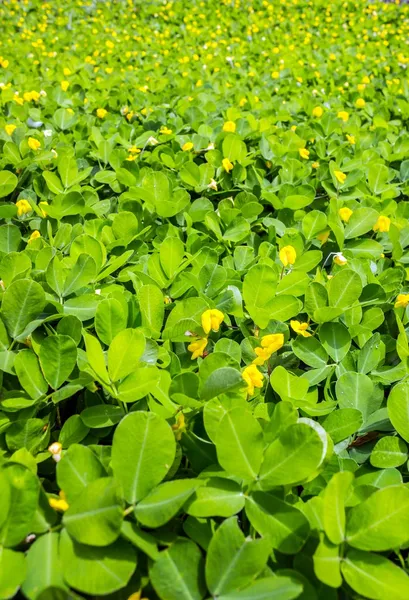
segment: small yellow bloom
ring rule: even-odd
[[[387,216],[379,215],[378,219],[373,228],[373,231],[378,232],[376,231],[383,232],[387,232],[389,231],[391,222],[390,218],[386,217]]]
[[[312,168],[317,169],[319,168],[320,164],[318,161],[314,161],[311,165]]]
[[[249,101],[246,98],[242,98],[239,102],[239,106],[242,107]]]
[[[48,451],[52,454],[54,455],[56,454],[60,454],[62,450],[62,444],[59,442],[54,442],[48,447]]]
[[[302,323],[296,320],[290,320],[290,325],[294,332],[304,337],[311,337],[311,333],[305,330],[307,330],[309,326],[309,323],[305,322]]]
[[[185,151],[189,151],[193,149],[194,145],[192,142],[187,142],[182,146],[182,150]]]
[[[339,209],[338,213],[342,221],[347,222],[348,222],[353,212],[350,208],[346,207],[342,207],[344,208]]]
[[[320,242],[321,240],[321,245],[324,245],[328,240],[330,233],[330,231],[328,230],[317,235],[317,238]]]
[[[30,137],[28,139],[28,145],[30,149],[34,151],[38,150],[41,146],[41,144],[37,139]]]
[[[186,425],[185,418],[183,414],[184,413],[179,413],[175,424],[171,427],[175,434],[176,441],[180,441],[182,435],[186,430]]]
[[[206,347],[208,342],[208,338],[199,338],[198,340],[194,341],[188,345],[188,350],[193,353],[192,354],[191,359],[194,360],[200,356],[203,356]]]
[[[227,158],[224,158],[222,161],[222,165],[224,169],[228,174],[234,167],[233,163]]]
[[[339,266],[344,266],[347,264],[347,260],[341,252],[337,252],[334,257],[333,262]]]
[[[284,334],[280,333],[275,334],[270,334],[266,335],[261,338],[261,346],[264,348],[268,348],[273,353],[279,350],[284,344]]]
[[[58,499],[50,497],[49,499],[49,503],[50,507],[57,511],[61,512],[65,512],[69,507],[69,503],[68,505],[65,495],[64,491],[60,491],[59,496],[60,496]]]
[[[295,263],[296,259],[296,251],[294,247],[290,245],[283,247],[279,252],[279,257],[282,263],[285,267],[289,265],[293,265]]]
[[[169,135],[172,134],[172,130],[165,126],[162,126],[160,130],[160,133],[165,135]]]
[[[236,126],[235,122],[231,121],[226,121],[223,126],[223,131],[226,132],[234,133],[236,130]]]
[[[263,377],[262,373],[258,370],[256,365],[252,364],[245,368],[242,373],[242,377],[247,385],[247,392],[250,396],[254,394],[254,388],[261,388],[263,385]]]
[[[358,98],[355,103],[355,105],[357,108],[361,108],[365,107],[366,103],[364,99],[362,98]]]
[[[68,76],[71,75],[71,70],[69,68],[65,67],[63,70],[63,73],[66,78]]]
[[[29,243],[35,240],[36,239],[40,238],[41,236],[40,232],[38,230],[34,230],[36,231],[33,231],[29,238],[28,243]]]
[[[341,119],[342,121],[347,122],[349,118],[349,114],[345,111],[339,111],[337,115],[337,117]]]
[[[212,178],[210,182],[207,187],[210,189],[217,191],[218,190],[217,183],[213,178]]]
[[[273,71],[271,75],[272,78],[274,79],[278,79],[280,77],[280,73],[277,71]]]
[[[355,136],[353,135],[346,134],[347,141],[352,145],[356,145],[354,144],[356,143]]]
[[[395,308],[404,308],[408,306],[409,302],[409,293],[405,293],[407,294],[399,294],[394,305]]]
[[[64,79],[61,83],[61,88],[64,92],[68,89],[70,84],[69,81],[65,80]]]
[[[205,333],[205,334],[209,334],[211,330],[215,332],[219,331],[220,325],[224,320],[225,316],[220,310],[216,309],[208,309],[203,313],[201,317],[201,321],[202,327]]]
[[[335,61],[336,59],[336,55],[333,53],[332,52],[329,56],[329,58],[331,61]]]
[[[97,117],[101,119],[104,119],[106,116],[108,112],[106,109],[102,108],[98,108],[96,112]]]
[[[370,82],[370,78],[368,76],[364,76],[362,79],[362,83],[365,84],[369,84]]]
[[[298,126],[294,125],[290,127],[291,131],[295,132],[297,128],[297,127]]]
[[[23,199],[21,199],[16,202],[17,212],[17,216],[22,216],[28,213],[32,212],[32,208],[30,204],[27,200]]]
[[[341,171],[337,170],[335,170],[334,173],[334,175],[338,182],[342,184],[344,183],[347,177],[347,175]]]
[[[323,109],[321,106],[317,106],[313,108],[312,115],[313,117],[320,118],[323,114]]]
[[[269,348],[262,348],[258,347],[254,349],[257,356],[257,358],[253,360],[252,364],[257,365],[261,365],[270,358],[270,357],[272,353]]]
[[[300,148],[298,149],[300,157],[304,159],[308,159],[310,154],[310,152],[305,148]]]
[[[7,135],[11,136],[15,130],[16,129],[16,125],[14,124],[9,124],[4,127],[6,128],[4,128],[7,134]]]

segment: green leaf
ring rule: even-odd
[[[273,389],[280,397],[282,400],[293,401],[302,400],[305,398],[309,388],[309,383],[307,379],[299,377],[290,373],[282,366],[278,366],[274,370],[270,377],[270,382]]]
[[[99,405],[91,406],[83,410],[80,415],[82,421],[87,427],[99,429],[112,426],[118,423],[125,415],[122,407],[114,405],[101,404]]]
[[[368,416],[378,407],[374,402],[373,398],[374,392],[374,386],[372,381],[368,376],[361,373],[347,372],[341,375],[336,384],[336,395],[340,408],[354,408],[360,410],[365,421]]]
[[[92,281],[95,277],[97,269],[94,259],[90,256],[85,254],[80,254],[78,259],[65,281],[63,294],[63,298],[77,291]]]
[[[393,426],[399,434],[405,441],[409,442],[409,381],[404,381],[399,383],[393,387],[389,395],[387,403],[388,413],[389,418]]]
[[[110,380],[106,366],[105,357],[100,344],[97,338],[89,334],[84,331],[83,335],[85,343],[87,359],[93,372],[97,378],[107,385],[109,386]]]
[[[358,550],[352,549],[347,552],[346,557],[341,566],[342,573],[346,581],[351,588],[359,594],[374,600],[406,600],[409,596],[409,575],[386,557]]]
[[[95,317],[95,330],[100,340],[105,344],[109,346],[114,338],[118,333],[126,328],[127,320],[123,307],[119,301],[114,298],[108,298],[101,301],[97,306]]]
[[[149,573],[152,584],[156,592],[162,600],[202,600],[205,588],[203,578],[203,561],[201,553],[196,544],[188,539],[182,538],[178,538],[170,547],[159,554],[159,557],[150,569]]]
[[[354,210],[345,228],[345,238],[349,239],[358,237],[366,233],[372,229],[376,222],[380,214],[375,209],[363,207]]]
[[[160,527],[166,523],[176,515],[195,490],[202,482],[195,479],[182,479],[165,482],[161,484],[146,496],[135,508],[134,513],[137,520],[144,526],[152,528]]]
[[[60,534],[57,532],[48,532],[36,540],[29,549],[27,555],[27,576],[22,587],[24,594],[31,600],[35,600],[42,591],[52,587],[57,587],[62,589],[66,589],[66,585],[63,578],[61,562],[59,552],[59,542]]]
[[[190,498],[184,507],[187,514],[200,518],[211,517],[229,517],[234,515],[241,511],[245,503],[245,497],[240,485],[231,480],[217,477],[211,477],[204,486],[199,487]]]
[[[256,419],[249,413],[243,412],[241,408],[234,408],[226,413],[223,417],[218,428],[215,442],[218,459],[220,464],[228,473],[247,480],[255,480],[260,468],[264,448],[262,430]]]
[[[279,485],[293,485],[302,481],[309,477],[319,468],[325,457],[327,449],[327,442],[325,432],[320,430],[313,421],[307,420],[290,425],[267,447],[260,473],[260,485],[265,491]]]
[[[6,170],[2,170],[4,171],[0,171],[0,198],[7,196],[16,188],[18,183],[18,179],[15,174]]]
[[[342,584],[342,579],[340,570],[341,564],[341,559],[339,555],[339,547],[333,544],[324,536],[323,536],[313,556],[314,572],[317,578],[326,585],[333,588],[339,588]]]
[[[168,237],[160,244],[160,259],[161,265],[167,278],[172,278],[180,266],[185,252],[183,242],[179,238],[173,237]]]
[[[265,567],[270,551],[270,544],[267,538],[261,538],[254,540],[245,537],[238,525],[236,517],[231,517],[223,522],[215,532],[209,545],[206,560],[206,579],[207,585],[212,594],[217,597],[222,594],[241,589],[253,581]]]
[[[105,595],[116,591],[124,587],[130,579],[136,567],[136,554],[131,545],[124,541],[118,540],[109,546],[101,547],[85,546],[73,540],[65,530],[62,531],[60,543],[60,552],[64,578],[68,585],[81,592],[92,595]]]
[[[68,503],[73,502],[90,483],[107,475],[102,464],[95,454],[86,446],[77,444],[72,444],[67,450],[63,452],[61,460],[58,462],[57,467],[56,477],[59,488],[65,491]]]
[[[254,492],[252,495],[246,498],[246,504],[245,508],[246,514],[251,524],[258,533],[264,537],[268,538],[273,548],[284,554],[295,554],[300,551],[306,540],[309,534],[310,529],[308,520],[299,509],[274,495],[262,492]]]
[[[76,363],[77,355],[77,348],[72,338],[68,336],[56,334],[45,338],[41,344],[39,354],[39,361],[45,378],[51,387],[56,390],[64,383],[73,370]]]
[[[145,497],[153,488],[163,480],[172,465],[175,456],[176,446],[174,435],[170,427],[165,420],[153,413],[144,412],[140,411],[128,414],[120,423],[115,431],[112,450],[112,467],[114,476],[121,485],[124,499],[130,504],[134,504]],[[132,462],[129,461],[129,456],[133,457]]]
[[[231,367],[221,367],[211,372],[200,387],[200,396],[205,400],[209,400],[219,395],[219,394],[234,391],[243,386],[243,380],[240,371]]]
[[[402,485],[397,485],[378,490],[363,502],[352,509],[348,517],[347,530],[347,541],[351,546],[363,550],[385,551],[400,547],[409,540],[409,488]]]
[[[148,366],[146,367],[142,367],[134,368],[132,373],[125,378],[118,386],[118,397],[123,402],[134,402],[143,398],[149,393],[153,393],[156,388],[160,378],[160,372],[156,366]]]
[[[116,484],[112,478],[105,477],[89,483],[75,499],[64,516],[63,523],[71,537],[83,544],[94,546],[106,546],[114,542],[119,537],[123,518],[123,508],[119,499]]]
[[[323,507],[324,513],[323,515],[325,532],[330,541],[334,544],[340,544],[344,542],[345,536],[345,502],[354,477],[352,473],[348,471],[336,473],[329,481],[323,496],[324,503]]]
[[[14,363],[14,368],[19,379],[20,384],[30,397],[36,400],[47,393],[48,385],[41,372],[38,359],[32,350],[24,349],[17,353]]]
[[[301,584],[297,583],[290,578],[281,576],[260,578],[244,590],[233,592],[220,596],[218,600],[292,600],[300,596],[303,588]]]
[[[362,412],[355,408],[341,408],[329,414],[322,423],[323,426],[332,439],[335,444],[347,438],[359,430],[363,423],[363,419]]]
[[[373,449],[370,457],[370,461],[373,466],[379,468],[385,468],[398,467],[405,463],[408,457],[407,445],[400,438],[391,436],[385,436],[378,441]]]
[[[334,275],[335,276],[328,282],[328,297],[330,306],[344,309],[352,306],[362,293],[362,284],[360,276],[356,272],[349,269],[344,269]]]
[[[270,306],[274,297],[278,282],[278,269],[265,264],[260,264],[252,267],[245,276],[243,282],[243,297],[248,311],[251,317],[260,328],[266,327],[270,319],[271,310]]]
[[[45,305],[45,294],[43,289],[37,282],[27,279],[21,279],[14,282],[5,290],[2,301],[1,314],[9,334],[13,338],[17,338],[25,329],[42,311]]]
[[[0,542],[6,547],[11,547],[16,546],[23,541],[26,536],[30,533],[32,522],[37,506],[39,491],[39,481],[35,475],[27,468],[23,465],[10,463],[4,471],[10,488],[10,501],[8,514],[0,532]]]
[[[110,345],[108,352],[108,371],[110,379],[114,382],[124,378],[131,373],[136,370],[145,349],[145,338],[141,330],[133,329],[124,329],[117,334]]]
[[[152,336],[155,338],[159,337],[163,322],[164,316],[164,298],[162,292],[156,285],[142,285],[138,292],[138,300],[140,307],[142,318],[142,325],[150,331]]]
[[[16,595],[20,586],[26,578],[27,573],[26,560],[23,552],[18,552],[2,547],[0,550],[0,598],[11,598]],[[26,594],[29,598],[31,597]]]
[[[339,362],[345,357],[349,350],[351,343],[351,337],[346,327],[339,323],[324,323],[319,330],[319,338],[325,349],[334,361]]]

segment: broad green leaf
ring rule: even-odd
[[[222,594],[241,589],[252,582],[259,574],[265,566],[270,552],[270,544],[268,538],[261,538],[254,540],[246,538],[238,526],[236,517],[231,517],[223,522],[216,531],[209,545],[206,560],[206,579],[207,585],[212,594],[217,597]]]
[[[25,581],[25,588],[26,590],[27,576],[26,558],[23,552],[17,552],[13,550],[1,547],[0,552],[0,598],[10,598],[15,597],[21,584]],[[25,592],[27,597],[31,597]]]
[[[18,179],[15,174],[11,172],[3,169],[0,173],[0,197],[4,197],[9,195],[16,187],[18,183]]]
[[[360,276],[356,272],[349,269],[344,269],[334,275],[335,276],[328,282],[328,298],[330,306],[338,308],[347,308],[353,305],[354,303],[359,297],[362,291],[362,284]]]
[[[106,472],[102,464],[95,454],[86,446],[78,444],[73,444],[65,451],[63,451],[62,457],[57,466],[56,477],[59,488],[65,491],[68,503],[73,502],[78,495],[84,490],[89,483],[105,476]]]
[[[60,553],[64,579],[68,585],[81,592],[91,595],[105,595],[116,591],[122,588],[127,584],[135,570],[137,564],[135,551],[130,544],[122,540],[118,540],[109,546],[104,547],[86,546],[74,541],[64,529],[60,541]]]
[[[252,480],[256,479],[260,468],[264,448],[262,430],[256,419],[249,413],[243,412],[241,408],[234,408],[226,413],[221,420],[217,433],[215,442],[218,459],[220,464],[228,473],[247,480]]]
[[[4,472],[7,478],[10,488],[10,503],[7,518],[0,531],[0,540],[3,546],[8,547],[14,547],[21,543],[31,530],[31,526],[37,506],[38,500],[40,483],[38,479],[29,469],[22,465],[10,463],[6,468]]]
[[[66,297],[82,288],[91,282],[95,278],[96,272],[96,265],[94,259],[90,256],[82,253],[78,258],[76,263],[65,280],[63,296]]]
[[[185,538],[179,538],[167,549],[160,553],[158,559],[154,562],[149,571],[151,582],[159,597],[165,600],[202,600],[204,595],[205,587],[203,579],[203,559],[200,551],[196,544],[190,540]]]
[[[374,398],[374,386],[372,381],[368,376],[361,373],[347,372],[342,374],[336,383],[336,395],[340,408],[354,408],[360,410],[365,420],[372,412],[378,408],[376,404],[376,398]]]
[[[189,499],[185,507],[187,514],[200,518],[209,517],[230,517],[242,510],[245,503],[245,497],[240,485],[231,480],[217,477],[213,477],[208,480],[204,486],[199,487]]]
[[[36,318],[42,311],[45,305],[45,294],[43,289],[37,282],[27,279],[21,279],[13,282],[5,291],[2,299],[1,312],[2,318],[7,328],[9,334],[12,338],[16,338],[24,331],[28,324]]]
[[[97,338],[89,334],[84,331],[83,335],[85,343],[87,359],[92,370],[96,377],[106,384],[109,385],[110,380],[106,365],[105,357],[100,344]]]
[[[409,577],[406,572],[386,557],[350,548],[341,566],[342,574],[349,586],[357,593],[373,600],[389,600],[392,598],[398,600],[406,600],[409,595]]]
[[[323,536],[313,556],[314,572],[317,578],[326,585],[333,588],[339,588],[342,584],[342,579],[340,570],[341,566],[341,559],[339,553],[339,546],[333,544],[324,536]]]
[[[120,302],[114,298],[108,298],[101,301],[97,306],[95,317],[95,329],[99,339],[105,344],[109,346],[114,338],[118,333],[126,328],[127,322],[126,315]]]
[[[111,343],[108,352],[108,371],[110,379],[114,382],[124,378],[136,370],[145,349],[145,338],[141,330],[134,329],[124,329],[117,334]]]
[[[388,415],[392,424],[401,437],[406,441],[409,442],[409,382],[405,381],[399,383],[392,388],[387,401]]]
[[[324,323],[319,330],[319,337],[322,344],[327,352],[335,362],[340,362],[345,357],[349,350],[351,343],[351,337],[346,327],[340,323]]]
[[[142,367],[133,368],[133,372],[120,382],[118,389],[118,396],[121,401],[126,403],[131,402],[135,402],[143,398],[150,393],[154,392],[160,379],[160,372],[158,368],[154,366],[146,366]]]
[[[142,499],[158,484],[163,480],[172,465],[175,455],[176,445],[174,435],[170,427],[165,420],[153,413],[139,411],[128,414],[120,423],[115,431],[112,449],[112,467],[114,476],[122,487],[123,497],[129,504],[133,504]],[[129,456],[133,457],[132,462],[129,461]]]
[[[77,348],[72,338],[68,336],[56,334],[46,337],[41,344],[39,354],[39,361],[45,378],[51,387],[56,390],[63,384],[72,372],[76,363],[77,355]]]
[[[326,535],[333,544],[340,544],[344,542],[345,536],[345,502],[351,485],[353,480],[353,474],[348,471],[336,473],[329,481],[324,493],[323,498],[324,502],[323,509],[324,526]]]
[[[138,300],[142,316],[142,326],[151,331],[151,335],[155,338],[159,337],[163,322],[164,316],[164,298],[162,292],[157,286],[148,284],[141,287],[138,292]]]
[[[19,379],[20,384],[30,397],[36,400],[47,393],[48,385],[41,372],[38,359],[32,350],[24,349],[17,353],[14,363],[14,368]]]
[[[49,532],[38,538],[30,547],[27,554],[27,576],[24,582],[22,589],[25,595],[31,600],[35,600],[42,591],[52,587],[57,587],[62,589],[66,589],[66,585],[63,578],[61,561],[59,551],[59,542],[60,534],[57,532]]]
[[[166,523],[176,515],[185,503],[192,495],[197,487],[201,484],[200,480],[194,479],[180,479],[162,483],[151,492],[140,502],[137,505],[134,512],[136,519],[144,526],[152,528],[160,527]]]
[[[273,577],[262,577],[243,590],[228,593],[219,597],[219,600],[292,600],[300,596],[303,588],[301,584],[294,581],[291,578],[282,576],[275,576]]]
[[[385,436],[377,442],[372,452],[371,451],[370,461],[373,466],[379,468],[385,468],[398,467],[405,463],[408,457],[408,452],[407,445],[400,438],[392,436]]]
[[[384,551],[399,547],[406,543],[409,539],[409,488],[402,485],[395,485],[378,490],[362,503],[352,509],[348,517],[346,538],[349,545],[362,550]]]
[[[69,509],[64,514],[63,523],[71,537],[83,544],[94,546],[107,546],[117,539],[120,533],[123,517],[123,508],[119,499],[116,484],[112,478],[105,477],[89,483],[70,505]]]

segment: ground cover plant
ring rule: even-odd
[[[409,498],[408,475],[409,412],[408,343],[409,301],[409,47],[409,8],[405,5],[345,1],[257,0],[138,2],[3,0],[0,6],[0,548],[0,599],[57,600],[106,597],[117,600],[262,600],[408,599]]]

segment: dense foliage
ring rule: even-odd
[[[409,79],[409,8],[405,5],[342,1],[270,0],[78,1],[3,0],[0,7],[0,386],[0,600],[20,594],[30,600],[55,600],[107,596],[112,599],[187,600],[334,600],[338,598],[408,600],[409,496],[408,474],[409,413],[408,344],[409,302]]]

